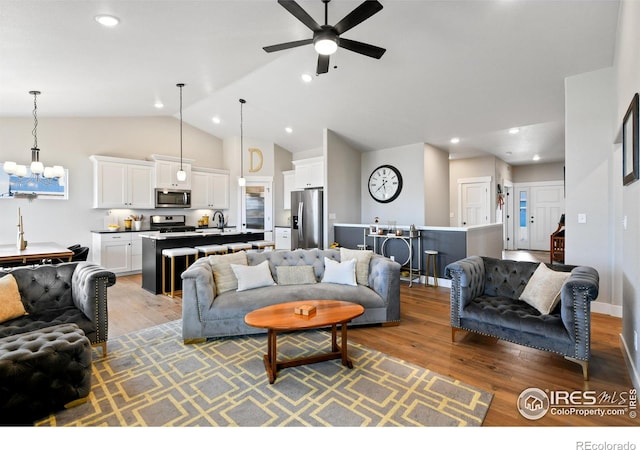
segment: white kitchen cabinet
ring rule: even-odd
[[[148,161],[132,160],[94,155],[90,157],[94,165],[93,194],[93,208],[116,208],[155,209],[154,192],[154,164]]]
[[[192,162],[195,160],[183,158],[181,162],[179,157],[159,155],[153,154],[151,157],[155,164],[155,187],[158,188],[188,190],[192,188]],[[178,181],[177,174],[181,167],[186,173],[186,177],[185,181]]]
[[[290,234],[291,230],[287,227],[275,227],[275,246],[276,250],[291,250],[291,238]]]
[[[91,254],[93,262],[117,274],[122,274],[139,273],[142,269],[142,240],[139,233],[133,232],[114,232],[112,233],[93,233]]]
[[[291,192],[294,188],[295,182],[295,170],[291,170],[282,172],[283,176],[283,196],[284,194],[283,203],[283,209],[287,210],[291,210]]]
[[[324,157],[318,157],[314,158],[310,158],[291,162],[295,168],[295,182],[294,187],[298,189],[315,188],[324,186]]]
[[[228,171],[223,170],[199,168],[193,168],[191,175],[192,184],[191,185],[191,205],[192,209],[229,209],[229,202],[230,176]]]

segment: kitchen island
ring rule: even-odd
[[[177,232],[161,233],[156,231],[139,233],[142,240],[142,288],[154,294],[159,294],[163,293],[162,284],[162,250],[181,247],[193,247],[202,245],[225,244],[239,242],[248,242],[265,239],[263,230],[238,231],[232,230],[205,229],[192,232]],[[181,289],[181,281],[180,274],[186,269],[184,258],[176,258],[176,274],[175,285],[177,290]],[[170,265],[166,264],[165,274],[167,286],[170,282]]]

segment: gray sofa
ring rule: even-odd
[[[212,268],[208,258],[200,258],[182,273],[183,306],[182,329],[185,343],[197,342],[205,338],[264,333],[266,330],[250,327],[244,321],[244,316],[249,312],[258,308],[282,302],[310,299],[331,299],[355,302],[364,306],[365,311],[363,315],[353,320],[352,324],[381,324],[398,325],[400,318],[400,264],[379,255],[373,254],[369,263],[368,286],[352,286],[329,283],[320,283],[324,273],[324,257],[340,262],[340,251],[333,249],[325,250],[311,249],[309,250],[250,252],[246,254],[248,265],[255,266],[267,260],[274,281],[277,282],[277,266],[312,266],[317,283],[296,285],[274,285],[242,291],[228,291],[216,296],[216,288]]]
[[[464,330],[491,336],[525,346],[557,353],[582,366],[584,379],[588,380],[588,364],[590,357],[590,302],[597,298],[599,277],[596,270],[587,266],[546,265],[549,269],[571,273],[562,286],[559,304],[548,314],[542,314],[535,308],[519,299],[527,284],[538,267],[539,263],[502,260],[486,257],[472,256],[448,265],[445,269],[445,276],[452,279],[450,313],[453,341],[457,330]]]

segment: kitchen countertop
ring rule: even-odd
[[[235,229],[226,229],[222,231],[216,228],[210,228],[206,229],[199,229],[195,231],[177,232],[160,233],[156,231],[147,231],[139,237],[159,240],[176,239],[193,237],[214,236],[225,236],[244,235],[265,232],[262,230],[254,229],[243,231],[239,231]]]
[[[141,228],[140,230],[128,229],[121,228],[119,229],[114,231],[106,229],[98,230],[91,230],[92,233],[104,234],[125,233],[129,233],[133,232],[137,233],[142,232],[147,232],[152,231],[148,228]]]

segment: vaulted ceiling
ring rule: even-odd
[[[30,116],[33,102],[27,91],[42,90],[38,103],[39,116],[85,117],[177,115],[180,95],[175,83],[184,83],[184,121],[221,138],[239,135],[240,97],[248,100],[244,108],[244,136],[275,143],[295,153],[321,147],[323,127],[332,129],[363,152],[425,141],[450,152],[454,158],[493,154],[514,165],[529,163],[535,153],[543,163],[564,160],[564,77],[612,66],[618,15],[618,1],[608,0],[465,0],[381,0],[383,10],[343,35],[347,38],[366,42],[388,49],[380,61],[342,49],[332,56],[329,73],[315,76],[317,56],[311,45],[268,54],[261,47],[311,37],[311,31],[273,0],[115,0],[89,1],[0,0],[0,116]],[[362,2],[347,0],[334,0],[329,5],[329,23],[334,24]],[[299,4],[321,24],[325,19],[321,0],[299,0]],[[122,21],[116,28],[105,28],[94,21],[97,14],[113,14]],[[300,80],[303,72],[313,76],[309,84]],[[519,127],[519,134],[509,134],[508,129]],[[161,110],[153,106],[157,101],[165,104]],[[460,138],[459,144],[450,144],[453,137]]]

